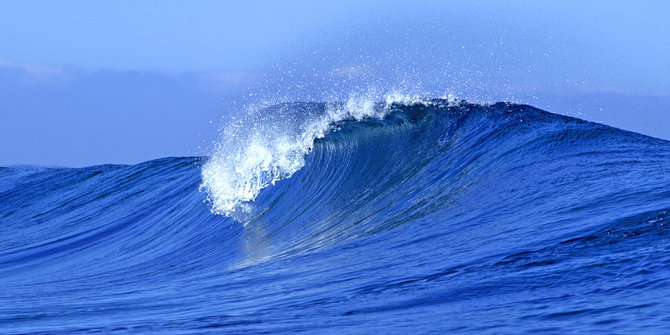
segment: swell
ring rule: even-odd
[[[662,186],[667,174],[667,142],[597,124],[545,112],[529,106],[506,104],[483,105],[435,99],[405,103],[384,103],[371,107],[381,112],[357,118],[350,115],[339,120],[331,120],[300,156],[300,164],[288,164],[293,170],[271,172],[254,198],[236,204],[245,210],[227,214],[245,224],[263,228],[263,235],[272,236],[274,249],[281,254],[290,254],[292,250],[313,248],[375,234],[409,223],[415,224],[434,218],[457,225],[430,229],[458,229],[458,223],[476,218],[492,220],[504,212],[507,219],[523,215],[534,218],[537,226],[517,227],[509,234],[522,235],[545,228],[544,221],[561,222],[563,218],[583,213],[595,223],[611,214],[601,209],[626,204],[627,197],[639,193],[631,206],[661,210],[658,206],[667,196],[657,184],[627,185],[629,179],[648,180],[644,173],[652,171]],[[61,255],[100,245],[112,250],[118,245],[141,254],[150,254],[148,247],[167,248],[169,240],[203,229],[228,222],[225,218],[205,213],[202,208],[202,194],[197,191],[199,169],[213,169],[201,158],[168,158],[131,166],[110,165],[78,169],[8,168],[3,171],[0,212],[5,223],[2,233],[8,238],[0,246],[0,264],[23,264],[32,260],[50,260]],[[331,107],[325,104],[287,105],[292,112],[310,110],[317,115]],[[571,234],[571,225],[559,225],[562,234]],[[526,203],[534,205],[520,210]]]
[[[69,264],[76,267],[93,262],[97,266],[81,268],[79,274],[84,277],[96,273],[111,273],[136,266],[169,254],[190,249],[181,238],[193,240],[200,238],[211,222],[221,222],[202,209],[202,197],[197,193],[199,158],[167,158],[131,166],[111,165],[77,169],[57,168],[8,169],[4,172],[0,196],[3,200],[0,210],[3,224],[0,229],[5,238],[0,244],[0,264],[2,273],[21,272],[27,269],[42,271],[50,267],[59,268]]]
[[[501,213],[514,217],[520,211],[540,223],[546,220],[561,221],[561,217],[583,212],[593,219],[611,214],[592,210],[627,199],[626,181],[633,175],[642,181],[645,171],[657,171],[664,177],[667,142],[593,123],[549,113],[527,106],[501,103],[486,105],[435,99],[405,103],[385,103],[372,106],[378,114],[368,113],[360,118],[351,116],[329,121],[306,151],[300,151],[300,164],[287,164],[292,170],[273,172],[271,177],[265,176],[256,197],[235,204],[244,209],[227,214],[241,223],[264,228],[262,234],[273,237],[273,253],[290,254],[295,250],[309,249],[378,233],[408,223],[415,224],[436,217],[445,222],[458,222],[474,217],[493,219]],[[184,230],[192,232],[229,221],[221,217],[209,215],[202,210],[202,193],[194,192],[200,182],[197,171],[215,168],[201,158],[168,158],[131,166],[110,165],[79,169],[11,168],[5,170],[0,195],[3,199],[1,209],[6,244],[0,244],[0,264],[21,264],[34,259],[44,260],[97,245],[113,250],[117,244],[125,249],[139,251],[165,247]],[[639,201],[653,208],[656,198],[665,199],[666,195],[655,183],[645,188],[636,184],[631,192],[640,192]],[[326,104],[289,104],[290,112],[303,112],[307,109],[318,115],[331,108]],[[516,227],[516,235],[535,231],[536,227]],[[526,203],[533,203],[532,209],[518,210]],[[561,225],[560,229],[569,234],[569,226]],[[264,171],[256,170],[250,174],[262,175]]]

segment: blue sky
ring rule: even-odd
[[[240,2],[114,1],[0,2],[0,118],[0,165],[25,164],[79,166],[104,163],[133,163],[158,157],[204,154],[216,136],[220,116],[240,111],[240,106],[249,101],[305,99],[319,100],[346,95],[357,87],[430,92],[439,96],[447,91],[472,100],[513,100],[670,140],[670,70],[670,3],[663,1],[621,2],[613,1],[485,1],[474,3],[467,1],[258,1]]]

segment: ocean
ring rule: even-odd
[[[530,106],[507,103],[482,104],[450,99],[392,99],[382,101],[353,100],[336,103],[286,103],[267,107],[229,124],[211,154],[203,157],[168,157],[133,165],[105,165],[77,168],[18,166],[0,169],[0,334],[218,334],[222,333],[317,334],[670,334],[670,142],[611,127],[551,113]]]

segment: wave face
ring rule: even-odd
[[[501,103],[487,105],[441,100],[357,104],[285,104],[263,111],[252,128],[232,130],[211,158],[166,158],[131,166],[109,165],[76,169],[19,167],[0,169],[0,333],[102,333],[430,333],[670,333],[670,146],[669,142],[539,110],[528,106]]]

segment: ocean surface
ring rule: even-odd
[[[480,104],[441,99],[414,100],[401,98],[378,102],[354,99],[340,103],[289,103],[263,108],[226,126],[210,157],[162,158],[135,165],[105,165],[82,168],[0,167],[0,334],[134,333],[138,334],[301,333],[340,334],[670,334],[670,142],[521,105],[504,103]]]

